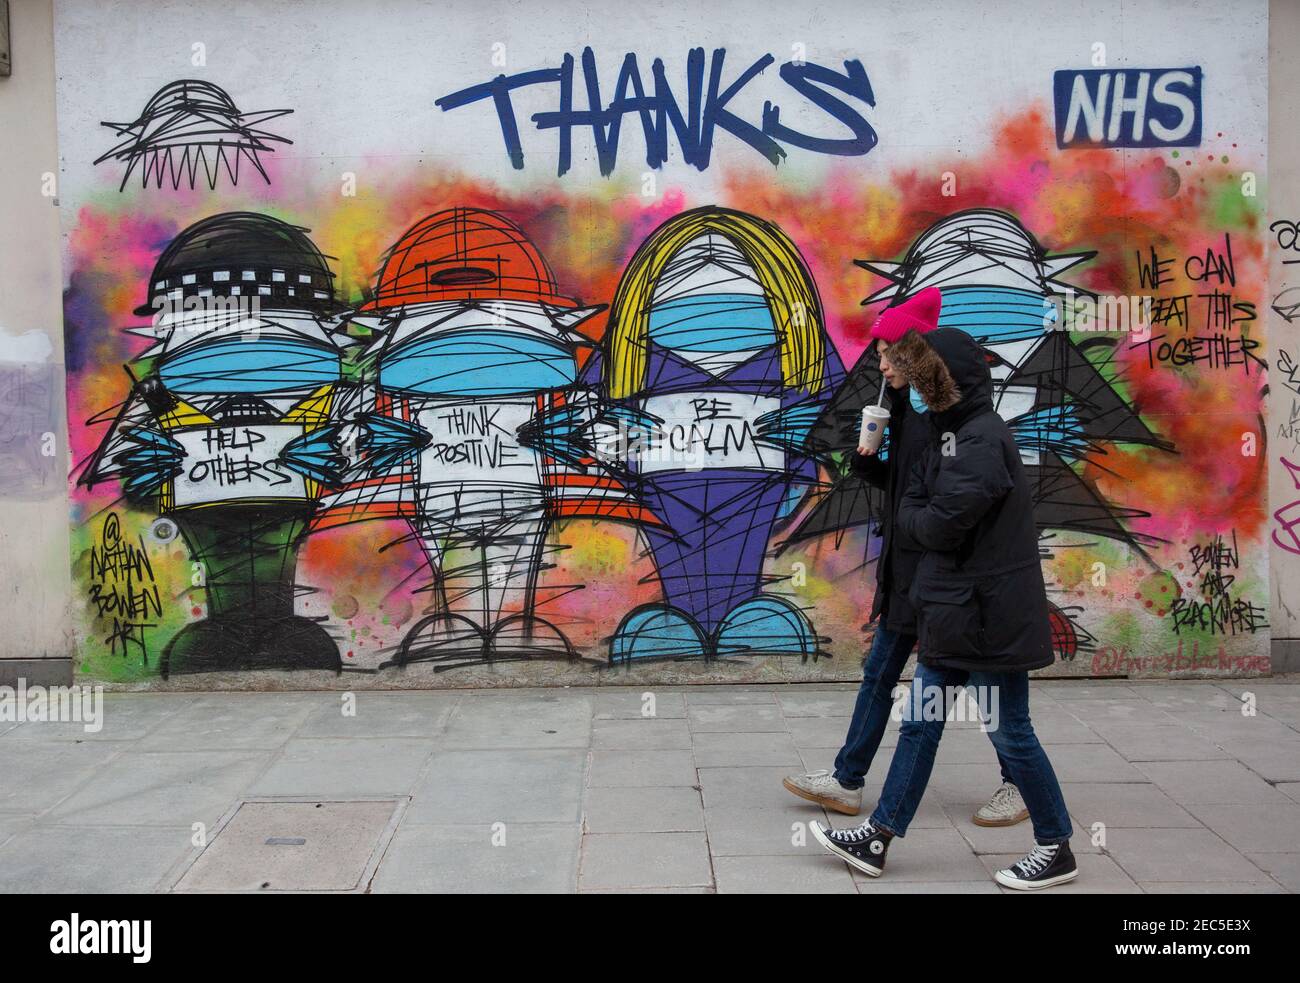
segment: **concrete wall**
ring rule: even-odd
[[[52,3],[47,0],[18,0],[10,5],[12,76],[0,79],[0,132],[6,134],[0,156],[0,212],[5,230],[0,236],[0,558],[0,685],[22,676],[34,683],[69,677],[73,644],[69,605],[67,469],[59,233]]]
[[[1291,0],[1274,0],[1270,7],[1270,120],[1269,143],[1270,183],[1268,192],[1270,236],[1270,299],[1266,313],[1275,373],[1271,376],[1269,494],[1273,518],[1273,548],[1271,554],[1273,660],[1275,672],[1300,670],[1300,551],[1299,526],[1293,525],[1300,514],[1300,473],[1283,463],[1300,464],[1300,430],[1293,429],[1300,420],[1300,373],[1294,368],[1300,361],[1300,242],[1293,234],[1300,220],[1300,132],[1293,123],[1300,108],[1300,67],[1293,53],[1300,34],[1300,4]]]
[[[927,231],[960,212],[979,223],[1013,220],[1047,255],[1089,254],[1044,289],[1074,286],[1115,294],[1144,293],[1135,254],[1184,261],[1222,255],[1229,235],[1237,267],[1234,300],[1255,305],[1259,318],[1222,331],[1236,345],[1272,339],[1278,361],[1292,327],[1272,303],[1286,269],[1267,224],[1295,216],[1294,135],[1265,123],[1292,118],[1286,62],[1297,4],[1237,4],[1230,10],[1162,3],[1063,4],[1045,37],[1011,51],[1001,23],[1017,16],[1015,4],[996,5],[974,22],[944,4],[825,4],[818,18],[793,21],[774,11],[695,23],[685,6],[642,21],[586,27],[586,9],[485,18],[452,8],[436,25],[411,12],[346,28],[356,9],[285,4],[233,20],[224,6],[66,2],[57,5],[61,185],[73,454],[78,479],[109,429],[89,420],[125,402],[144,342],[121,335],[164,247],[196,222],[219,212],[253,211],[304,226],[329,259],[340,299],[354,306],[375,288],[384,250],[425,216],[458,205],[509,215],[555,268],[558,294],[609,305],[635,260],[658,256],[654,231],[689,207],[728,206],[777,226],[821,294],[816,329],[851,380],[867,321],[857,301],[901,278],[901,294],[923,285],[923,264],[892,268]],[[175,489],[127,497],[114,477],[74,492],[70,590],[64,501],[46,498],[39,457],[29,457],[24,487],[7,487],[0,534],[29,567],[5,566],[3,604],[15,604],[4,656],[67,655],[73,631],[87,676],[146,686],[446,685],[659,680],[852,678],[870,592],[861,564],[873,547],[850,511],[816,517],[813,504],[836,491],[834,468],[821,469],[794,521],[765,527],[764,587],[814,636],[818,658],[773,657],[743,644],[728,662],[627,660],[608,670],[609,640],[632,611],[669,600],[672,564],[652,548],[652,503],[639,482],[619,523],[582,501],[568,503],[580,516],[551,525],[538,556],[494,558],[505,589],[487,600],[460,584],[439,598],[433,573],[462,568],[404,522],[368,516],[300,538],[293,522],[276,528],[298,563],[286,580],[298,589],[287,650],[319,651],[318,620],[348,671],[342,677],[263,666],[256,641],[217,633],[253,671],[157,675],[168,644],[214,618],[210,547],[177,516]],[[1061,659],[1053,673],[1146,675],[1267,672],[1269,635],[1297,637],[1279,572],[1295,559],[1279,542],[1281,495],[1280,384],[1274,381],[1265,454],[1241,450],[1261,418],[1263,377],[1252,362],[1182,366],[1127,338],[1102,367],[1117,427],[1069,466],[1098,505],[1091,515],[1042,507]],[[778,169],[722,133],[707,167],[684,165],[675,136],[668,165],[647,170],[638,116],[626,115],[618,158],[601,177],[589,135],[575,134],[569,173],[557,177],[556,130],[537,131],[530,114],[555,108],[553,95],[515,94],[526,166],[513,168],[489,103],[439,110],[433,100],[496,76],[546,67],[592,44],[606,103],[624,52],[637,52],[644,78],[661,55],[677,92],[688,47],[727,48],[726,80],[769,50],[776,60],[734,103],[745,119],[760,120],[763,99],[779,102],[785,126],[833,139],[846,133],[781,82],[775,66],[800,59],[840,71],[846,58],[860,58],[871,77],[875,106],[853,103],[881,136],[871,153],[830,157],[793,146]],[[49,4],[21,1],[14,7],[15,78],[0,81],[0,110],[35,135],[2,161],[22,173],[0,189],[35,237],[0,242],[0,329],[58,331],[55,209],[36,180],[54,156]],[[293,109],[257,123],[270,137],[264,181],[245,158],[238,182],[141,188],[139,171],[118,191],[131,151],[94,163],[120,140],[101,120],[133,121],[153,93],[183,77],[224,85],[243,111]],[[1203,67],[1204,130],[1198,147],[1104,151],[1061,149],[1053,145],[1052,73],[1101,65],[1136,68]],[[536,611],[588,661],[533,659],[485,665],[439,629],[453,613],[490,626],[530,603],[518,574],[537,573]],[[374,396],[363,373],[343,380],[325,417]],[[1268,213],[1240,193],[1245,171],[1273,196]],[[784,536],[819,522],[827,531],[775,556]],[[1164,301],[1208,287],[1182,278],[1153,291]],[[117,561],[150,575],[125,584],[103,574]],[[135,616],[105,615],[104,597],[139,602]],[[416,665],[385,668],[414,636]],[[581,325],[590,340],[605,337],[606,313]],[[1077,333],[1062,358],[1099,351]],[[609,398],[611,373],[594,371],[593,393]],[[36,437],[47,432],[28,405],[21,424]],[[681,640],[672,628],[657,639],[661,656]],[[443,672],[445,644],[465,667]],[[1058,358],[1046,382],[1069,386]],[[1201,313],[1186,334],[1215,333]],[[27,362],[42,362],[38,351],[7,344]],[[327,490],[304,483],[303,492],[319,506]],[[586,105],[579,63],[575,104]]]

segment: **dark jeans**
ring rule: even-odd
[[[864,663],[863,681],[860,686],[845,742],[835,760],[834,777],[847,789],[863,788],[865,776],[871,765],[887,726],[894,704],[892,695],[902,671],[917,640],[915,635],[892,631],[882,626],[877,629],[870,652]],[[1009,770],[999,754],[1004,781],[1012,781]]]
[[[1026,804],[1038,843],[1060,843],[1070,839],[1072,826],[1055,773],[1033,730],[1028,708],[1029,681],[1027,672],[990,673],[927,667],[918,664],[901,727],[899,741],[878,804],[870,819],[876,827],[899,836],[904,836],[927,786],[951,701],[946,695],[940,698],[941,712],[933,697],[963,686],[972,689],[983,709],[986,699],[996,700],[996,720],[988,720],[988,735]]]

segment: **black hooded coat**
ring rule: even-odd
[[[890,356],[910,382],[930,407],[931,439],[911,473],[896,519],[898,529],[923,549],[909,592],[916,613],[920,660],[927,665],[975,671],[1008,672],[1042,668],[1054,662],[1050,623],[1031,494],[1013,434],[992,406],[992,380],[983,351],[970,334],[943,327],[890,349]]]
[[[892,632],[916,635],[915,614],[908,596],[915,570],[922,553],[920,546],[899,532],[894,520],[911,472],[931,438],[930,428],[924,416],[911,407],[908,387],[887,392],[890,414],[887,457],[884,461],[877,455],[852,454],[849,465],[854,474],[885,492],[886,500],[879,524],[882,537],[881,549],[876,566],[876,589],[868,623],[881,617],[881,623]]]

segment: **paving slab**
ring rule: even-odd
[[[1135,689],[1130,688],[1126,682],[1118,681],[1088,681],[1035,679],[1033,683],[1031,701],[1040,694],[1050,697],[1063,703],[1076,700],[1099,701],[1134,701],[1142,699],[1141,694]]]
[[[593,695],[593,716],[597,719],[620,719],[652,717],[661,719],[686,718],[685,696],[682,692],[660,687],[613,687],[596,691]]]
[[[1168,710],[1222,710],[1231,709],[1239,711],[1241,704],[1239,696],[1228,692],[1217,686],[1200,682],[1184,682],[1172,680],[1153,680],[1149,681],[1131,681],[1126,684],[1126,689],[1160,708]]]
[[[322,700],[322,694],[265,694],[234,693],[230,694],[209,694],[198,697],[151,729],[138,743],[139,750],[156,751],[186,751],[246,749],[274,749],[284,745]]]
[[[0,893],[57,893],[76,894],[141,893],[164,889],[169,874],[192,849],[190,827],[128,827],[40,825],[17,835],[0,847]]]
[[[455,825],[401,825],[371,881],[370,893],[479,893],[502,894],[537,893],[571,893],[576,889],[580,834],[576,824],[538,824],[511,822],[502,831],[487,824]]]
[[[796,803],[788,806],[778,804],[768,808],[723,806],[705,809],[705,820],[711,853],[714,857],[733,856],[767,856],[800,855],[822,851],[813,839],[809,827],[812,821],[828,823],[825,811],[811,802],[801,806]]]
[[[830,717],[848,717],[852,714],[857,695],[857,687],[850,690],[802,692],[798,689],[778,695],[778,702],[786,718],[799,717],[821,718]]]
[[[383,692],[360,692],[348,695],[352,701],[350,705],[339,696],[327,699],[313,708],[293,736],[308,738],[360,738],[393,737],[432,738],[442,732],[454,708],[461,698],[459,693],[450,691],[437,693]]]
[[[607,834],[588,834],[583,837],[579,884],[583,888],[707,887],[714,884],[707,841],[703,832],[666,832],[661,833]]]
[[[822,748],[832,752],[830,757],[844,745],[851,721],[851,716],[833,717],[821,717],[799,716],[785,718],[786,728],[796,746],[802,749],[811,748]],[[889,740],[891,748],[897,739],[897,727],[891,733],[887,730],[882,741],[882,748]]]
[[[595,787],[692,786],[697,785],[696,766],[691,751],[682,750],[631,750],[597,749],[591,752],[591,768],[589,784]]]
[[[1288,894],[1287,889],[1274,882],[1268,882],[1220,882],[1216,883],[1194,882],[1139,882],[1139,886],[1148,894],[1188,895],[1203,894],[1220,896],[1230,894]]]
[[[713,861],[718,894],[772,893],[791,894],[856,894],[856,886],[845,865],[830,855],[818,856],[800,855],[772,856],[718,857]]]
[[[1251,803],[1247,804],[1191,804],[1187,809],[1207,827],[1237,849],[1245,853],[1300,853],[1300,804]]]
[[[1129,762],[1173,760],[1196,761],[1226,759],[1231,756],[1216,744],[1181,724],[1123,722],[1114,724],[1097,726],[1096,731],[1103,740]]]
[[[68,741],[137,741],[175,714],[181,713],[195,702],[196,697],[189,695],[169,694],[101,693],[101,718],[89,726],[98,726],[97,730],[87,729],[88,721],[29,721],[12,725],[0,725],[6,729],[4,735],[7,740]]]
[[[1141,771],[1108,745],[1078,744],[1048,745],[1044,743],[1044,747],[1059,782],[1145,782],[1149,780]]]
[[[1043,744],[1072,744],[1079,743],[1088,744],[1103,743],[1103,738],[1083,721],[1065,709],[1034,707],[1030,714],[1036,735]]]
[[[697,767],[758,766],[784,766],[796,771],[802,768],[802,760],[790,734],[781,732],[740,733],[730,732],[712,732],[694,734],[694,756]]]
[[[1202,762],[1142,762],[1134,766],[1150,781],[1155,783],[1171,798],[1182,805],[1199,804],[1281,803],[1289,801],[1287,797],[1266,782],[1258,775],[1239,762],[1230,760]]]
[[[1106,850],[1134,881],[1216,882],[1244,882],[1264,880],[1259,871],[1247,858],[1209,829],[1112,829],[1107,832]]]
[[[786,732],[789,728],[777,704],[693,704],[688,702],[687,717],[692,732],[696,734],[711,732],[758,732],[769,731]]]
[[[0,774],[5,777],[0,783],[0,810],[39,813],[48,810],[96,775],[115,757],[121,753],[121,746],[110,742],[12,742],[0,738]]]
[[[1300,707],[1294,704],[1287,703],[1283,704],[1272,704],[1267,708],[1260,711],[1271,719],[1283,724],[1294,730],[1300,730]]]
[[[1247,858],[1275,882],[1289,892],[1300,892],[1300,853],[1290,851],[1283,853],[1250,853]]]
[[[688,709],[695,706],[732,705],[776,705],[777,701],[776,686],[738,687],[702,686],[689,690],[686,695],[686,702]]]
[[[13,814],[0,814],[0,848],[13,837],[30,829],[35,825],[35,815]]]
[[[1090,783],[1071,782],[1062,784],[1062,792],[1069,810],[1085,831],[1098,821],[1109,827],[1142,828],[1199,828],[1202,824],[1194,815],[1182,807],[1154,784],[1123,783]]]
[[[592,747],[598,749],[635,750],[686,750],[692,748],[692,735],[685,718],[653,718],[634,717],[614,719],[597,718],[592,724]]]
[[[1224,746],[1229,754],[1269,783],[1300,781],[1300,734],[1296,739],[1284,741],[1240,741],[1225,739]]]
[[[757,809],[782,808],[801,801],[785,790],[781,783],[792,769],[766,766],[700,767],[698,777],[706,810],[721,808],[744,808]]]
[[[429,740],[413,738],[295,738],[288,743],[251,789],[253,795],[308,796],[343,798],[362,796],[405,795],[411,791],[422,768],[435,749]]]
[[[262,751],[184,751],[180,752],[130,752],[119,755],[99,769],[93,777],[51,811],[50,818],[62,824],[82,826],[188,826],[201,822],[210,830],[244,793],[268,764],[269,754]]]
[[[590,697],[579,695],[551,696],[531,690],[465,694],[455,707],[440,736],[440,745],[450,748],[500,748],[507,747],[532,748],[587,748],[590,743],[593,703]]]
[[[922,894],[989,894],[996,895],[1001,893],[997,884],[990,879],[974,881],[947,882],[910,881],[903,879],[895,879],[892,872],[890,876],[882,876],[876,879],[862,878],[854,880],[859,894],[865,895]]]
[[[583,805],[585,832],[596,833],[704,831],[705,816],[700,793],[696,788],[667,787],[600,787],[588,789]]]
[[[587,751],[567,749],[518,750],[520,749],[443,751],[434,753],[415,791],[403,819],[403,825],[490,825],[495,822],[556,824],[571,823],[576,829],[580,821],[582,793],[586,775]]]
[[[1172,711],[1178,722],[1204,738],[1226,746],[1236,742],[1254,743],[1295,741],[1300,738],[1300,732],[1275,718],[1262,713],[1251,716],[1243,716],[1239,710],[1197,710],[1188,712]]]

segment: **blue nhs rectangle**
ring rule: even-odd
[[[1061,148],[1107,147],[1180,147],[1200,145],[1202,129],[1202,70],[1198,67],[1167,69],[1126,68],[1120,69],[1059,70],[1054,73],[1054,103],[1057,146]]]

